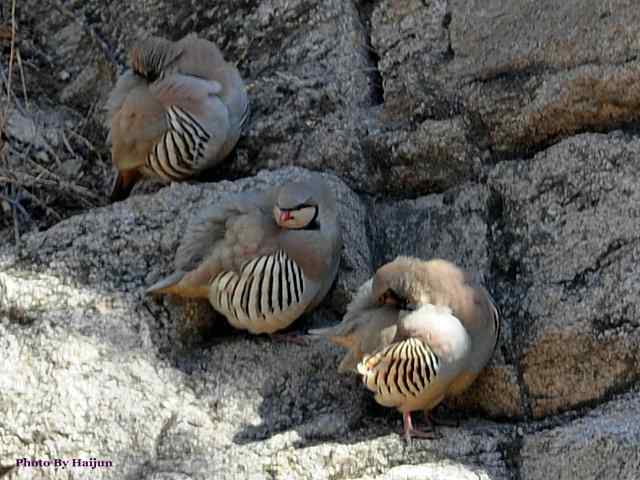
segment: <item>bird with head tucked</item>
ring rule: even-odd
[[[433,431],[420,431],[412,426],[411,412],[417,410],[431,411],[445,398],[459,394],[470,386],[493,354],[499,335],[499,316],[491,297],[485,289],[472,283],[469,275],[451,263],[440,259],[427,261],[406,257],[400,257],[378,269],[372,279],[362,286],[348,308],[342,323],[336,326],[309,332],[324,336],[349,350],[339,367],[339,371],[354,370],[361,375],[365,386],[375,393],[375,400],[382,405],[397,408],[403,415],[405,437],[409,442],[412,436],[432,438]]]
[[[276,332],[287,327],[302,314],[318,305],[327,293],[337,273],[342,242],[334,195],[320,175],[314,175],[310,181],[288,182],[266,193],[251,192],[238,194],[204,212],[187,230],[176,253],[174,273],[149,288],[147,292],[171,294],[187,298],[207,298],[215,310],[224,315],[232,326],[255,334]]]
[[[245,86],[235,65],[226,62],[216,45],[191,34],[176,42],[154,37],[140,41],[131,49],[130,68],[118,80],[107,101],[106,108],[113,164],[116,170],[111,196],[113,201],[126,198],[137,181],[143,176],[151,176],[167,182],[184,180],[219,163],[229,154],[239,139],[242,126],[248,117],[249,104]]]

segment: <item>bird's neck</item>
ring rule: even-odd
[[[327,248],[328,244],[321,231],[293,230],[286,230],[281,233],[280,239],[280,243],[287,253],[303,271],[306,276],[313,279],[320,278],[330,265],[331,259],[331,250]]]

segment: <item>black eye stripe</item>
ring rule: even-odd
[[[380,296],[379,303],[385,303],[386,298],[388,298],[401,309],[407,309],[408,300],[399,294],[393,289],[389,288]]]
[[[289,212],[294,211],[301,210],[305,208],[313,208],[318,209],[318,205],[306,204],[302,204],[291,208],[287,208],[279,207],[278,205],[279,210],[285,212]]]
[[[318,205],[310,205],[305,204],[292,208],[284,208],[276,207],[282,212],[294,212],[299,211],[306,208],[313,208],[313,217],[306,225],[298,227],[292,227],[290,226],[286,228],[297,230],[320,230],[320,224],[318,220],[319,210]]]

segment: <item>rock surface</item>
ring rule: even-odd
[[[632,394],[626,395],[590,412],[585,416],[561,426],[525,436],[522,443],[521,458],[521,479],[528,480],[553,478],[561,480],[580,478],[601,478],[636,479],[640,469],[640,454],[637,447],[640,441],[640,429],[636,419],[640,411],[640,401],[637,390]]]
[[[634,266],[640,258],[640,232],[638,228],[640,216],[640,141],[621,135],[583,135],[564,141],[527,161],[501,163],[494,169],[489,182],[498,194],[502,220],[495,234],[502,246],[504,256],[498,259],[499,270],[512,280],[512,298],[505,310],[513,322],[514,338],[529,410],[535,416],[542,416],[605,397],[607,393],[623,390],[639,380],[640,313],[637,300],[640,293],[640,275]]]
[[[10,172],[35,161],[40,167],[18,181],[33,196],[11,197],[0,183],[0,212],[48,210],[33,199],[44,186],[69,207],[64,219],[48,230],[22,236],[19,250],[4,242],[0,249],[0,477],[12,479],[87,478],[121,479],[300,478],[355,479],[471,478],[502,479],[635,478],[639,469],[639,293],[640,139],[637,128],[640,111],[640,11],[634,1],[470,0],[223,0],[216,2],[23,1],[18,3],[16,44],[23,66],[13,69],[13,90],[22,106],[11,110],[0,147]],[[468,268],[489,286],[503,314],[502,337],[493,359],[469,392],[447,404],[449,415],[461,418],[460,428],[441,427],[442,439],[405,446],[399,437],[401,416],[377,405],[354,377],[335,374],[340,349],[318,340],[304,348],[231,332],[204,306],[144,297],[142,289],[168,272],[182,231],[199,208],[229,193],[266,187],[308,172],[290,165],[324,171],[338,195],[346,238],[338,281],[318,310],[294,324],[296,332],[337,322],[356,287],[384,262],[400,254],[448,258]],[[205,174],[201,180],[247,179],[162,188],[147,184],[126,202],[99,208],[110,163],[100,109],[118,73],[123,69],[129,44],[140,35],[157,34],[177,39],[193,30],[217,42],[229,60],[236,61],[251,90],[252,116],[236,149],[221,170]],[[16,458],[94,458],[113,461],[112,467],[91,470],[16,467]],[[5,26],[12,20],[7,8],[0,6],[0,47],[9,55]]]
[[[144,297],[142,289],[169,271],[178,240],[191,216],[228,193],[267,188],[288,179],[305,178],[307,171],[291,167],[244,180],[207,185],[172,185],[152,197],[140,196],[61,223],[47,231],[29,236],[19,255],[3,254],[4,317],[1,325],[2,359],[0,407],[14,420],[0,426],[0,464],[8,468],[19,458],[95,458],[114,461],[114,467],[101,470],[98,478],[161,478],[169,472],[188,472],[190,478],[232,477],[239,474],[251,478],[334,478],[381,474],[389,467],[405,463],[408,455],[422,462],[434,462],[434,470],[489,471],[501,478],[508,478],[507,467],[501,456],[501,443],[510,441],[513,428],[472,420],[463,429],[447,429],[446,439],[406,451],[398,434],[399,418],[376,406],[354,377],[336,375],[339,350],[318,338],[305,348],[237,334],[216,340],[208,349],[186,343],[179,333],[184,310],[166,298],[158,301]],[[335,323],[353,291],[372,273],[364,203],[337,177],[326,175],[338,195],[345,243],[339,280],[324,307],[296,323],[297,327]],[[20,478],[35,478],[46,470],[19,470]],[[465,458],[464,464],[440,464],[448,457]]]

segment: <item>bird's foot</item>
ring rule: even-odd
[[[432,430],[430,431],[420,430],[413,428],[409,430],[405,430],[404,434],[406,442],[411,445],[411,438],[418,438],[434,440],[441,438],[441,435]]]
[[[432,440],[440,438],[440,435],[436,433],[434,429],[430,426],[430,430],[419,430],[413,427],[412,421],[411,417],[410,412],[403,413],[404,435],[405,439],[410,446],[411,442],[411,438],[417,438],[430,439]]]

